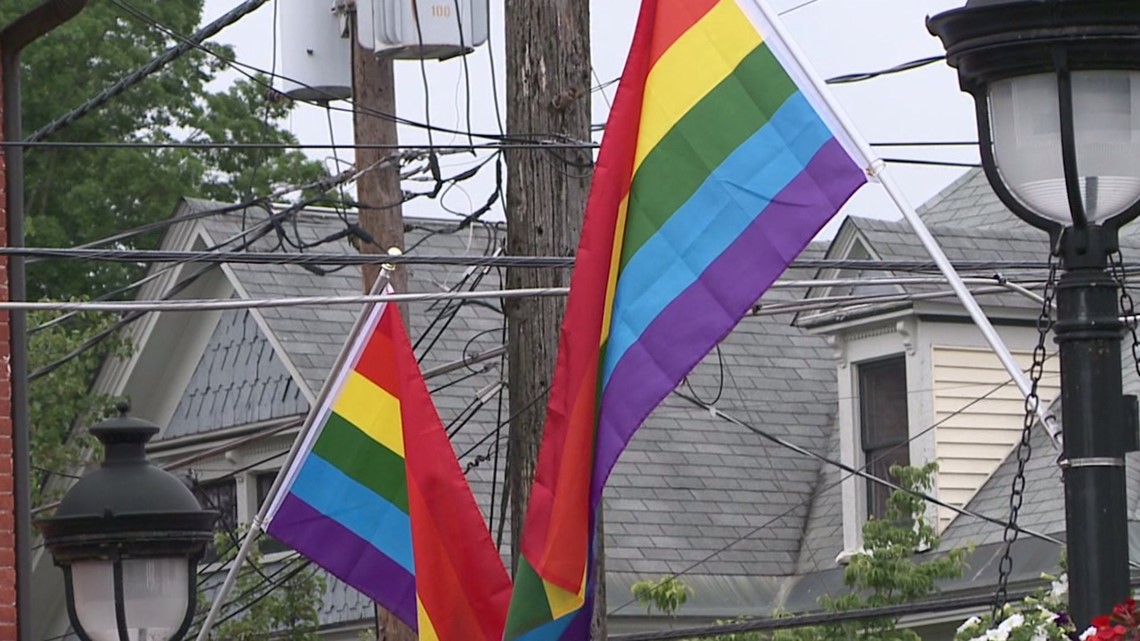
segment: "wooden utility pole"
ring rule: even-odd
[[[360,242],[360,252],[367,254],[386,254],[390,247],[404,248],[404,227],[401,204],[403,197],[400,181],[398,160],[393,150],[357,147],[355,154],[355,166],[358,172],[377,167],[359,177],[356,184],[360,226],[374,238],[374,243]],[[359,145],[394,145],[398,143],[398,133],[394,118],[396,107],[394,65],[391,59],[380,58],[359,44],[354,27],[352,36],[353,46],[353,102],[356,108],[353,117],[355,142]],[[399,292],[407,292],[406,269],[396,269],[391,276],[392,285]],[[364,284],[367,292],[379,274],[379,266],[365,266],[364,271]],[[378,114],[387,114],[393,118],[384,118]]]
[[[399,164],[392,151],[374,148],[368,149],[357,147],[355,155],[355,166],[358,171],[377,166],[357,179],[357,195],[360,226],[374,239],[374,243],[360,242],[360,252],[367,254],[386,254],[390,247],[404,248],[404,228],[401,203],[403,199],[399,173]],[[394,67],[392,59],[379,59],[373,52],[361,46],[358,40],[353,16],[351,33],[353,56],[353,101],[356,108],[353,118],[355,142],[359,145],[392,145],[398,143],[397,127],[393,118],[383,118],[377,114],[396,115]],[[388,611],[376,607],[377,641],[415,641],[418,635]],[[405,268],[398,268],[390,274],[390,282],[397,292],[407,292],[407,274]],[[366,293],[371,291],[379,272],[379,266],[365,266],[363,270],[363,288]]]
[[[591,137],[590,3],[584,0],[505,0],[507,73],[508,133],[515,136],[586,141]],[[511,513],[512,569],[518,566],[520,532],[533,480],[545,416],[545,395],[550,387],[565,304],[560,298],[517,299],[506,305],[509,343],[509,390],[511,417],[507,471]],[[560,150],[511,149],[506,152],[508,175],[506,208],[508,255],[572,256],[577,248],[591,176],[592,154],[589,150]],[[568,286],[569,271],[513,268],[508,273],[508,288]],[[604,602],[598,603],[600,612],[605,613]]]

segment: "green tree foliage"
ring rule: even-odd
[[[693,592],[692,588],[686,585],[684,581],[674,576],[666,576],[657,581],[649,580],[643,580],[634,583],[631,588],[632,593],[636,600],[647,608],[647,612],[651,612],[655,609],[669,616],[675,616],[676,611],[685,604]]]
[[[318,641],[319,610],[326,587],[324,576],[306,561],[298,557],[265,564],[260,553],[254,545],[238,578],[227,605],[208,638],[219,641],[264,641],[271,638],[280,641]],[[226,569],[225,565],[235,557],[237,547],[232,539],[224,534],[219,534],[214,545],[220,556],[219,567]],[[200,594],[196,621],[201,623],[211,606],[211,601]],[[195,638],[196,629],[186,638]]]
[[[26,190],[29,245],[69,247],[169,217],[179,197],[190,195],[232,202],[272,192],[272,186],[306,184],[326,175],[323,167],[295,151],[236,149],[204,150],[120,148],[51,148],[26,151]],[[183,140],[216,143],[242,142],[293,143],[296,139],[279,125],[292,108],[289,102],[268,100],[266,87],[244,79],[221,91],[215,90],[222,63],[198,50],[183,57],[52,137],[56,141],[119,143]],[[141,66],[175,42],[170,37],[107,0],[94,0],[78,17],[31,46],[23,55],[23,126],[29,134]],[[29,289],[32,297],[64,298],[96,295],[129,283],[141,273],[140,265],[86,264],[72,261],[50,261],[30,266]],[[191,33],[200,23],[203,0],[129,0],[131,5],[181,34]],[[0,3],[0,23],[6,24],[42,0],[5,0]],[[128,247],[155,247],[159,233],[127,242]],[[228,47],[210,45],[222,55],[233,57]]]
[[[844,583],[848,590],[843,595],[822,597],[819,604],[828,613],[902,604],[930,597],[938,592],[938,581],[962,577],[967,549],[956,549],[940,554],[935,553],[940,541],[934,524],[926,517],[926,501],[906,491],[895,491],[890,498],[885,519],[871,519],[863,527],[864,549],[852,557],[844,572]],[[756,632],[720,635],[712,641],[921,641],[915,631],[897,628],[898,619],[889,618],[786,630],[770,634]],[[893,466],[890,472],[899,486],[912,492],[930,493],[938,464],[932,463],[920,468]],[[657,604],[657,594],[663,590],[648,590],[649,598],[639,601],[672,615]],[[688,589],[679,580],[671,576],[670,592]],[[649,583],[651,587],[666,584],[665,580]]]
[[[90,375],[105,356],[115,353],[124,353],[125,345],[119,340],[112,339],[100,343],[98,347],[66,363],[49,376],[37,379],[29,385],[29,409],[31,461],[35,469],[32,504],[39,505],[59,498],[59,489],[45,484],[51,472],[73,473],[79,470],[85,453],[95,444],[83,429],[73,430],[75,426],[88,426],[101,419],[111,410],[116,399],[91,392]],[[69,354],[95,333],[110,325],[115,319],[107,315],[98,316],[92,315],[79,318],[76,322],[52,324],[42,331],[33,333],[29,340],[29,369],[33,371]],[[37,312],[29,314],[29,324],[35,326],[46,323],[59,314]]]
[[[937,594],[937,582],[961,577],[965,568],[966,549],[955,549],[939,555],[931,554],[921,561],[915,556],[918,552],[937,549],[940,542],[935,525],[926,516],[926,501],[913,494],[896,490],[890,497],[885,519],[870,519],[863,527],[864,550],[852,557],[845,570],[844,581],[849,591],[837,597],[825,596],[819,601],[825,610],[835,612],[908,603]],[[777,637],[781,641],[872,639],[887,641],[920,641],[915,631],[897,629],[897,619],[879,619],[870,621],[825,627]],[[927,494],[932,490],[937,464],[932,462],[921,468],[893,466],[890,471],[899,486],[910,491]]]

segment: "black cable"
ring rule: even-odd
[[[466,120],[468,131],[470,132],[472,124],[472,106],[473,102],[472,97],[470,72],[467,55],[460,55],[464,78],[466,115]],[[459,34],[460,44],[460,49],[466,52],[468,48],[465,37],[460,4],[459,0],[453,0],[457,29]],[[468,132],[468,142],[473,144],[473,135]],[[493,56],[493,51],[488,54]],[[474,49],[473,45],[470,49]]]
[[[855,474],[846,472],[840,478],[817,489],[806,499],[747,531],[676,573],[672,574],[670,578],[677,578],[685,575],[715,558],[724,552],[799,510],[811,506],[818,496],[839,486],[850,479]],[[909,446],[909,444],[955,418],[970,408],[997,393],[1014,382],[1010,380],[997,384],[984,394],[970,401],[924,429],[910,436],[906,440],[884,450],[877,456],[865,462],[861,469],[868,470],[876,463],[880,462],[900,448]],[[615,613],[635,603],[637,599],[631,598],[610,612]],[[1052,359],[1057,354],[1051,354],[1046,359]],[[731,377],[731,369],[727,370]],[[992,601],[992,596],[988,598]]]
[[[216,522],[222,526],[224,535],[231,543],[231,548],[239,542],[241,537],[238,535],[236,522],[232,524],[228,523],[220,505],[202,490],[202,484],[207,483],[216,483],[224,479],[210,479],[203,482],[194,476],[191,469],[191,479],[194,486],[196,496],[206,503],[205,507],[218,513],[219,517]],[[265,580],[269,580],[258,564],[250,562],[253,570]],[[235,522],[237,517],[236,498],[236,484],[235,487],[235,505],[234,510]],[[199,578],[199,586],[204,579],[204,578]]]
[[[443,391],[477,376],[488,372],[495,368],[493,365],[484,364],[480,368],[476,369],[472,368],[471,371],[465,373],[461,376],[430,390],[429,393],[433,395]]]
[[[225,205],[149,223],[108,237],[76,246],[75,249],[94,249],[104,244],[120,243],[131,238],[162,229],[184,222],[240,211],[244,212],[251,207],[260,207],[271,213],[271,209],[265,198],[257,197],[235,205]],[[181,261],[171,266],[157,270],[132,283],[91,299],[97,301],[111,300],[120,295],[133,291],[172,269],[189,261]],[[326,193],[351,175],[348,171],[336,176],[330,176],[306,185],[298,186],[292,191],[318,190],[322,193]],[[63,323],[79,314],[79,312],[70,312],[29,330],[30,335],[55,325]],[[207,252],[215,251],[249,233],[247,229],[237,236],[206,248]],[[28,263],[38,262],[35,258]]]
[[[185,54],[198,44],[210,38],[254,11],[269,0],[247,0],[240,5],[209,24],[199,29],[182,42],[171,47],[134,72],[126,76],[73,110],[49,123],[25,138],[27,142],[35,143],[43,140],[100,107]]]
[[[963,146],[975,148],[979,145],[977,141],[963,142],[965,141],[906,141],[902,142],[894,141],[892,142],[869,143],[873,147],[881,147],[885,148],[902,147],[954,147]]]
[[[548,387],[521,408],[513,413],[504,421],[499,422],[495,431],[490,432],[468,449],[457,457],[461,460],[469,456],[477,449],[489,440],[493,435],[497,434],[499,429],[510,424],[515,419],[523,413],[530,409],[536,404],[543,401],[549,393]]]
[[[434,147],[433,128],[431,120],[431,108],[430,85],[427,74],[425,58],[421,56],[418,60],[421,74],[425,110],[424,114],[426,126],[425,131],[427,136],[430,153],[429,162],[435,183],[435,187],[429,196],[434,199],[439,193],[443,184],[441,179],[438,158],[435,154]],[[413,17],[415,24],[419,47],[422,51],[424,45],[422,26],[420,20],[418,3],[413,3],[412,7]],[[468,138],[473,137],[469,125]]]
[[[126,314],[123,318],[89,338],[68,354],[28,374],[30,382],[47,375],[102,343],[119,330],[147,315],[148,311],[139,311]],[[203,275],[214,268],[210,265],[203,265],[193,273],[182,279],[164,294],[161,300],[169,300],[189,287]],[[260,232],[251,236],[242,242],[238,249],[251,246],[256,241],[265,236],[273,226],[273,221],[289,215],[298,207],[296,205],[279,213],[271,212]]]
[[[902,491],[931,504],[948,509],[969,517],[1005,527],[1012,527],[1022,534],[1060,545],[1064,544],[1056,538],[1026,529],[1016,523],[1010,523],[999,518],[987,516],[971,510],[954,506],[928,494],[903,487],[886,479],[875,476],[861,469],[812,451],[727,414],[721,410],[707,406],[697,399],[679,391],[673,391],[675,395],[695,405],[713,413],[722,419],[747,430],[769,441],[807,457],[812,458],[874,483],[885,486],[896,492]]]
[[[725,386],[725,364],[720,344],[716,344],[715,351],[717,357],[719,373],[717,378],[718,382],[717,392],[712,400],[705,403],[710,406],[715,406],[722,398]],[[692,396],[700,400],[698,395],[691,383],[690,378],[692,372],[683,379],[684,385],[688,388]]]
[[[432,340],[422,352],[419,358],[420,363],[427,356],[442,337],[463,308],[466,301],[461,299],[453,301],[446,301],[446,305],[440,316],[446,314],[447,318],[437,332]],[[474,270],[475,277],[467,291],[474,292],[479,286],[487,273],[486,268],[479,270]]]
[[[832,85],[838,85],[849,84],[866,81],[888,75],[896,74],[920,68],[945,60],[945,55],[936,55],[912,60],[879,70],[867,72],[856,72],[832,77],[825,80],[825,84]],[[783,13],[790,12],[811,4],[819,0],[809,0],[801,5],[787,10]],[[599,86],[605,86],[622,81],[620,76]]]
[[[776,14],[780,16],[784,16],[801,9],[814,4],[820,0],[804,0],[804,1],[796,5],[782,11]]]
[[[454,256],[432,255],[371,256],[367,255],[229,251],[113,250],[37,247],[0,247],[0,256],[20,256],[30,258],[56,258],[118,263],[165,263],[178,262],[286,265],[369,265],[383,263],[410,265],[437,265],[479,267],[564,268],[573,267],[575,257],[534,256]],[[811,269],[842,269],[871,271],[936,272],[940,267],[932,261],[914,260],[894,260],[798,259],[790,263],[790,268]],[[951,262],[960,272],[983,272],[990,278],[996,272],[1015,270],[1045,270],[1048,264],[1042,261],[1010,260],[960,260]],[[310,203],[292,206],[271,218],[270,224],[278,223]],[[1140,263],[1130,263],[1128,270],[1140,269]]]
[[[488,515],[489,520],[488,529],[494,531],[495,510],[497,494],[496,487],[498,479],[501,445],[502,441],[503,413],[506,394],[500,393],[497,400],[496,425],[494,432],[493,464],[491,484],[491,500]],[[504,322],[501,331],[501,344],[506,345],[508,339],[507,326]],[[507,364],[506,351],[500,359],[500,372],[506,372]],[[500,279],[503,277],[500,272]]]
[[[609,641],[673,641],[737,635],[758,632],[770,632],[814,626],[830,625],[888,618],[896,619],[908,616],[968,610],[989,605],[993,595],[970,595],[957,597],[941,597],[904,604],[864,608],[846,611],[759,618],[686,628],[675,628],[670,630],[613,635],[608,637]],[[1038,590],[1024,590],[1013,595],[1011,599],[1020,600],[1035,595]],[[1132,587],[1140,586],[1140,580],[1133,578],[1131,582]]]
[[[260,594],[248,603],[220,618],[215,622],[215,626],[220,625],[249,610],[276,590],[284,585],[310,566],[310,561],[304,557],[299,556],[282,564],[282,566],[271,574],[268,580],[250,587],[249,589],[230,598],[230,604],[262,590]],[[199,629],[205,618],[205,612],[201,615],[196,615],[192,625],[194,629]],[[279,575],[285,572],[289,570],[281,579],[275,580]]]
[[[385,150],[389,151],[426,150],[424,144],[402,143],[262,143],[238,142],[150,141],[116,142],[106,141],[25,141],[0,141],[0,148],[53,149],[183,149],[207,151],[226,150],[322,150],[336,148],[342,150]],[[526,140],[471,144],[443,144],[434,146],[434,151],[466,152],[484,150],[543,150],[567,150],[598,149],[596,143],[555,141],[547,135]],[[467,134],[446,129],[443,133]],[[334,111],[338,111],[337,107],[327,106]],[[317,105],[323,108],[327,105]]]
[[[881,70],[870,72],[862,72],[842,75],[830,78],[825,81],[828,85],[836,85],[849,84],[866,81],[888,75],[896,74],[924,67],[945,60],[944,54],[909,61]]]
[[[204,41],[264,4],[268,0],[250,0],[190,36],[184,35],[135,8],[134,13],[179,42],[143,66],[89,100],[83,105],[32,134],[27,141],[34,144],[77,120],[145,79],[192,49],[196,49],[219,60],[269,91],[276,93],[271,81],[280,79],[285,80],[319,93],[318,89],[292,78],[231,59],[204,45]],[[443,133],[468,134],[482,139],[526,141],[526,137],[517,135],[509,136],[462,132],[428,125],[371,109],[354,106],[350,109],[332,107],[337,110],[377,117],[418,128],[435,130]],[[301,101],[319,106],[337,98],[331,95],[322,100]],[[263,81],[254,74],[262,74],[270,77],[270,82]]]
[[[924,166],[958,167],[963,168],[976,168],[981,167],[981,163],[974,163],[951,161],[943,161],[916,159],[890,158],[882,158],[883,162],[895,164],[906,164]]]

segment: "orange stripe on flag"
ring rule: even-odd
[[[393,332],[392,317],[399,314],[388,313],[387,309],[380,318],[376,329],[360,356],[354,370],[398,399],[399,379],[395,366],[395,347],[392,340]]]
[[[653,35],[650,53],[649,65],[650,69],[670,47],[717,4],[719,0],[658,0],[658,8],[656,12],[656,22],[653,28]]]
[[[569,420],[570,426],[564,446],[567,455],[563,460],[551,501],[552,505],[545,547],[541,558],[542,576],[548,582],[571,593],[580,593],[589,554],[589,542],[591,533],[586,525],[590,522],[589,505],[589,492],[594,463],[594,425],[596,413],[596,380],[590,379],[589,384],[580,386]],[[591,371],[597,371],[598,352],[594,350]]]

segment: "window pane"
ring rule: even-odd
[[[864,451],[903,442],[908,439],[905,358],[901,356],[881,361],[859,365],[859,386],[860,418]]]
[[[194,490],[194,494],[205,509],[219,512],[219,517],[214,526],[215,533],[222,533],[231,542],[236,533],[238,522],[236,484],[233,478],[216,481],[208,481],[197,484]],[[213,545],[208,546],[202,561],[209,562],[217,561],[217,551]]]
[[[859,411],[863,452],[866,469],[873,477],[894,481],[888,472],[893,465],[909,465],[909,460],[905,357],[900,356],[858,365]],[[868,517],[883,518],[886,513],[888,500],[893,490],[887,486],[865,479]]]
[[[870,450],[866,452],[868,464],[867,469],[868,473],[877,478],[884,479],[897,484],[897,480],[888,473],[894,465],[906,466],[910,464],[908,445],[902,445],[894,448],[885,448],[878,450]],[[893,491],[890,487],[866,479],[867,489],[867,510],[868,516],[878,519],[884,518],[887,510],[888,500]]]

